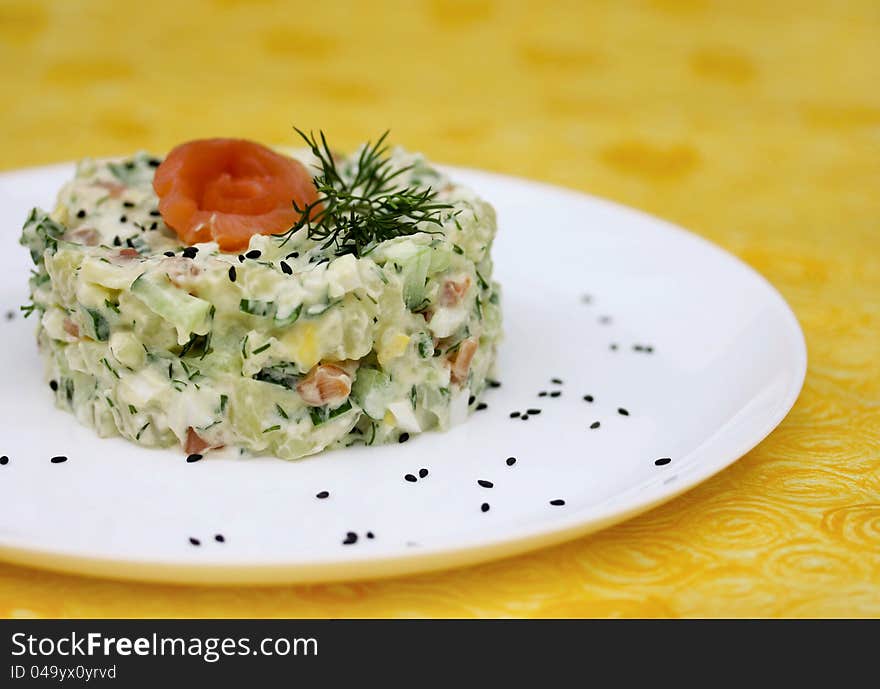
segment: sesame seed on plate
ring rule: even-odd
[[[316,494],[316,498],[321,499],[326,499],[330,495],[329,491],[323,490]]]
[[[490,507],[489,503],[484,502],[481,506],[481,511],[485,513],[489,511]]]
[[[233,265],[232,264],[229,268],[228,273],[229,280],[234,283],[236,280],[237,275],[235,266]]]
[[[424,478],[428,476],[429,475],[429,471],[425,468],[421,468],[418,473],[420,478]]]
[[[53,379],[54,380],[50,380],[49,384],[50,388],[54,391],[58,391],[58,383],[57,381]]]
[[[194,546],[200,546],[201,544],[200,540],[196,538],[190,536],[189,540],[190,544]]]
[[[654,464],[657,466],[663,466],[668,464],[671,462],[671,458],[667,457],[663,457],[665,458],[660,458],[656,460],[655,460]]]
[[[4,455],[0,457],[0,465],[5,465],[9,463],[9,459],[8,456]]]
[[[516,411],[514,411],[509,413],[510,418],[516,418],[520,417],[521,413],[522,412]]]
[[[225,543],[225,537],[221,534],[216,534],[214,538],[215,541],[219,543]]]
[[[598,421],[594,421],[590,426],[591,429],[598,429],[600,426],[600,422]]]
[[[203,455],[198,453],[192,453],[187,456],[186,461],[188,463],[192,463],[197,462],[203,459]]]
[[[565,505],[565,501],[561,499],[554,499],[549,502],[550,505],[557,506],[561,506]]]
[[[402,432],[398,438],[398,443],[403,443],[409,440],[410,436],[409,433],[405,432],[403,434]]]
[[[50,460],[51,463],[56,464],[62,463],[66,462],[68,458],[65,456],[53,456]]]
[[[244,255],[249,259],[257,259],[261,257],[261,251],[256,249],[254,250],[249,251]]]
[[[584,395],[583,398],[584,401],[591,403],[594,401],[594,397],[591,395]]]
[[[478,485],[484,488],[493,488],[495,484],[490,481],[482,479],[478,479],[480,480],[477,480]]]
[[[409,482],[416,482],[417,480],[416,476],[410,473],[409,473],[404,476],[405,480]]]
[[[292,272],[293,272],[291,268],[286,262],[282,260],[280,263],[280,265],[282,272],[288,275],[292,274]]]
[[[481,411],[487,409],[488,405],[484,402],[480,402],[476,407],[476,411]]]
[[[554,391],[550,393],[550,397],[555,398],[557,398],[561,396],[561,391]]]
[[[628,416],[629,414],[628,410],[624,408],[618,408],[618,413],[623,416]]]
[[[517,461],[515,457],[507,457],[506,462],[507,466],[513,466],[516,462]]]

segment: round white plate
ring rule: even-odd
[[[480,562],[563,541],[623,520],[671,498],[721,470],[761,441],[785,417],[801,389],[806,367],[806,347],[795,316],[777,292],[746,265],[706,241],[662,221],[603,200],[533,182],[469,170],[451,171],[496,206],[500,229],[494,251],[497,279],[502,283],[505,333],[496,374],[502,385],[483,395],[487,407],[448,433],[425,433],[402,445],[349,448],[297,461],[213,458],[189,465],[180,450],[149,450],[120,439],[101,439],[54,406],[33,341],[34,322],[21,317],[17,307],[27,301],[28,254],[17,244],[20,226],[32,204],[51,208],[56,190],[73,173],[70,164],[0,174],[0,326],[4,351],[0,361],[1,453],[9,458],[0,468],[0,558],[43,567],[114,577],[200,583],[257,583],[332,580],[393,575]]]

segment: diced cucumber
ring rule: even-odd
[[[351,393],[352,397],[368,416],[380,421],[384,416],[388,403],[393,392],[389,377],[383,372],[374,368],[362,367],[358,369]]]
[[[167,282],[162,283],[149,278],[142,274],[132,283],[131,290],[147,307],[176,328],[180,345],[186,344],[192,334],[203,335],[209,333],[212,310],[212,303],[191,295]]]

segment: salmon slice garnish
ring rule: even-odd
[[[255,234],[279,234],[293,226],[302,215],[294,209],[294,201],[300,209],[317,200],[317,191],[309,173],[301,163],[248,140],[216,138],[190,141],[174,148],[156,170],[152,187],[160,198],[159,210],[165,222],[187,245],[215,240],[223,251],[236,252],[247,247],[251,236]]]

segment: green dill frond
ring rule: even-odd
[[[295,127],[319,162],[319,173],[313,178],[319,198],[303,207],[294,202],[294,209],[301,214],[300,220],[282,236],[282,246],[298,231],[305,228],[308,238],[319,243],[323,251],[332,247],[336,255],[352,254],[358,257],[368,254],[380,244],[393,238],[431,231],[425,225],[441,226],[444,214],[454,208],[451,204],[436,202],[436,192],[432,188],[415,185],[402,186],[397,183],[400,176],[410,170],[412,166],[394,167],[390,158],[386,132],[374,143],[368,143],[362,148],[351,175],[340,173],[323,131],[308,134]]]

